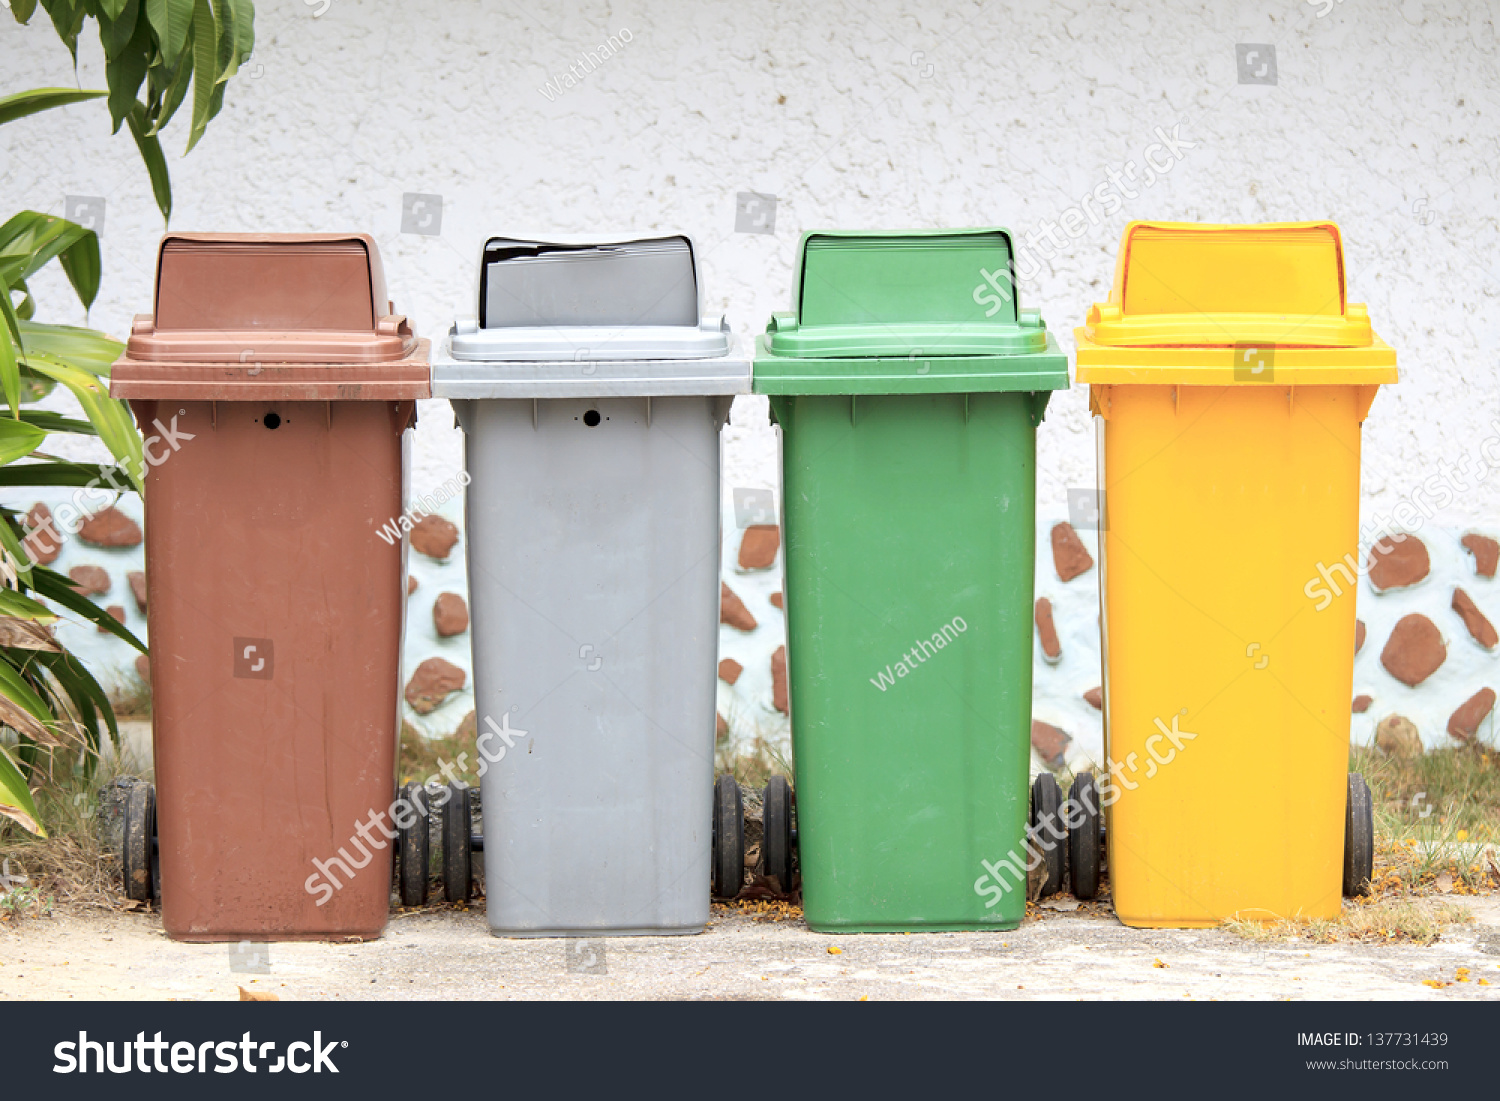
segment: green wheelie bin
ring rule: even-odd
[[[999,228],[891,233],[811,232],[802,237],[796,264],[793,312],[773,315],[754,360],[754,392],[768,395],[781,442],[788,689],[796,782],[795,809],[806,920],[819,931],[1013,929],[1025,913],[1035,531],[1035,434],[1052,391],[1068,387],[1066,359],[1036,309],[1021,309],[1014,290],[1012,235]]]

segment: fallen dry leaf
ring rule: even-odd
[[[279,996],[272,992],[249,991],[244,986],[238,986],[239,1000],[243,1002],[256,1002],[279,1001]]]
[[[1423,985],[1436,989],[1440,989],[1449,984],[1439,980],[1431,979],[1422,980]]]
[[[1068,898],[1066,899],[1051,899],[1039,903],[1038,908],[1062,912],[1070,912],[1078,910],[1081,904],[1077,899]]]
[[[1164,969],[1170,966],[1159,959],[1154,959],[1153,964],[1153,968],[1160,968]]]
[[[1451,873],[1443,872],[1437,878],[1434,884],[1435,889],[1439,892],[1444,894],[1451,893],[1454,888],[1454,879]]]
[[[827,949],[827,953],[831,955],[838,955],[842,953],[842,949],[837,946],[829,946]]]
[[[748,886],[744,887],[736,897],[736,901],[755,901],[760,900],[794,902],[800,902],[800,888],[789,892],[783,890],[778,878],[774,876],[756,876]]]

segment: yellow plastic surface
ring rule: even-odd
[[[1112,775],[1099,778],[1105,794],[1111,882],[1118,916],[1135,926],[1213,926],[1228,918],[1331,918],[1340,914],[1354,641],[1361,426],[1381,383],[1396,381],[1395,352],[1371,332],[1364,307],[1346,302],[1338,228],[1325,222],[1242,227],[1133,224],[1126,230],[1109,303],[1096,305],[1078,336],[1078,379],[1091,383],[1091,406],[1101,419],[1100,473],[1106,529],[1100,533],[1106,747]],[[1346,571],[1338,593],[1324,583],[1319,566]],[[1247,345],[1268,369],[1251,374],[1240,366]]]
[[[1106,743],[1119,799],[1107,809],[1110,872],[1117,915],[1129,926],[1212,926],[1227,918],[1334,917],[1340,912],[1356,590],[1352,582],[1321,611],[1304,590],[1318,567],[1357,553],[1361,403],[1360,387],[1109,387],[1110,418],[1104,424],[1102,480],[1108,529],[1102,534]],[[1178,729],[1180,749],[1165,734]]]
[[[1245,345],[1274,347],[1274,367],[1280,380],[1301,385],[1355,382],[1376,383],[1396,381],[1395,352],[1373,333],[1364,304],[1346,302],[1341,240],[1337,225],[1316,222],[1239,226],[1135,222],[1124,230],[1110,301],[1093,305],[1085,325],[1076,331],[1078,379],[1084,382],[1172,382],[1199,385],[1256,385],[1260,380],[1237,377],[1233,368]]]

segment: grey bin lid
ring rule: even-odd
[[[698,283],[692,241],[684,235],[604,244],[553,244],[493,237],[484,246],[481,267],[479,317],[458,319],[432,362],[433,395],[452,398],[524,398],[614,396],[728,395],[750,392],[751,364],[724,320],[700,323]]]
[[[551,357],[540,355],[473,358],[461,353],[466,337],[485,341],[498,335],[494,331],[452,332],[434,352],[431,368],[432,395],[441,398],[510,399],[628,396],[703,396],[749,394],[752,385],[751,359],[741,342],[721,323],[713,328],[657,327],[646,327],[640,335],[616,329],[518,330],[535,336],[534,350],[551,334],[562,344]],[[638,346],[628,347],[636,335],[644,339]]]
[[[571,245],[493,238],[485,243],[481,264],[479,326],[484,329],[548,326],[697,326],[700,319],[697,274],[691,241],[685,235],[614,243]]]
[[[450,348],[454,360],[484,362],[547,361],[551,362],[620,359],[689,359],[722,356],[728,352],[732,337],[724,321],[691,327],[678,325],[535,327],[527,326],[480,329],[473,320],[459,319],[450,331]]]

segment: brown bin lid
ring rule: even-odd
[[[388,299],[377,243],[365,234],[171,234],[163,238],[159,253],[154,314],[137,316],[124,355],[111,372],[111,394],[123,398],[172,398],[210,400],[399,400],[429,396],[428,342],[415,337],[405,317],[396,314]]]

